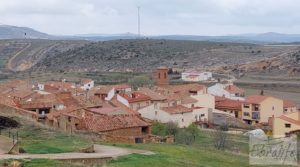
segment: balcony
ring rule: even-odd
[[[260,116],[259,112],[252,112],[252,119],[255,120],[259,120],[260,118]]]

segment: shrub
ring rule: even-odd
[[[157,121],[155,121],[154,123],[153,121],[152,128],[152,134],[160,136],[165,136],[165,125]]]
[[[171,135],[175,136],[178,132],[179,131],[178,124],[174,122],[168,122],[165,126],[165,134],[167,135]]]
[[[189,145],[193,144],[194,141],[194,137],[192,133],[186,130],[183,129],[179,131],[175,137],[175,142],[179,144],[182,144]]]

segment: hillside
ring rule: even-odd
[[[246,65],[258,62],[279,56],[283,54],[291,52],[298,49],[298,46],[290,45],[267,45],[259,45],[240,43],[197,41],[160,40],[148,39],[142,39],[138,40],[119,40],[91,43],[87,43],[86,45],[72,49],[59,53],[46,56],[38,61],[35,66],[30,70],[35,71],[64,71],[68,72],[93,71],[128,71],[145,72],[152,71],[156,66],[166,65],[180,71],[186,69],[196,69],[194,68],[215,70],[219,71],[234,70],[236,65]]]
[[[36,39],[49,39],[54,37],[50,35],[37,31],[31,28],[25,27],[21,27],[6,25],[0,25],[0,39]]]

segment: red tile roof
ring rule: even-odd
[[[126,99],[129,103],[133,103],[137,102],[148,101],[152,99],[148,96],[142,93],[138,92],[133,92],[129,93],[119,94],[121,96]]]
[[[181,102],[182,104],[186,104],[197,103],[198,101],[198,100],[190,96],[186,96],[182,98],[181,97]]]
[[[159,101],[166,100],[167,98],[167,97],[156,92],[148,88],[142,87],[143,88],[139,88],[139,91],[137,91],[148,96],[152,99],[151,100],[155,101]]]
[[[224,89],[229,92],[229,93],[234,94],[238,93],[241,94],[245,92],[244,90],[234,85],[227,85]]]
[[[226,99],[228,98],[220,97],[215,97],[215,108],[218,109],[224,109],[241,110],[242,102],[238,100]]]
[[[162,87],[166,87],[164,88],[169,89],[175,92],[190,91],[199,91],[207,88],[205,87],[207,86],[195,83],[191,83],[193,84],[188,84],[172,85],[167,85]]]
[[[180,105],[175,105],[177,106],[165,107],[161,107],[161,111],[162,110],[171,114],[176,114],[185,113],[192,112],[193,110],[184,106]]]
[[[139,127],[145,127],[150,126],[150,123],[147,122],[138,116],[134,115],[115,115],[111,116],[105,115],[96,115],[92,116],[88,116],[84,118],[83,117],[83,122],[87,130],[94,132],[105,132],[114,130],[130,128]]]
[[[281,117],[277,117],[279,118],[286,121],[291,123],[294,124],[299,125],[300,127],[300,121],[293,119],[284,115],[279,116]]]
[[[287,100],[283,100],[283,107],[286,108],[292,107],[296,107],[296,105],[293,101]]]
[[[265,99],[270,98],[268,96],[254,95],[252,96],[248,96],[245,101],[245,103],[254,104],[258,104],[265,100]]]

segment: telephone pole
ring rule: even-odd
[[[140,6],[137,7],[138,11],[138,37],[140,37]]]

